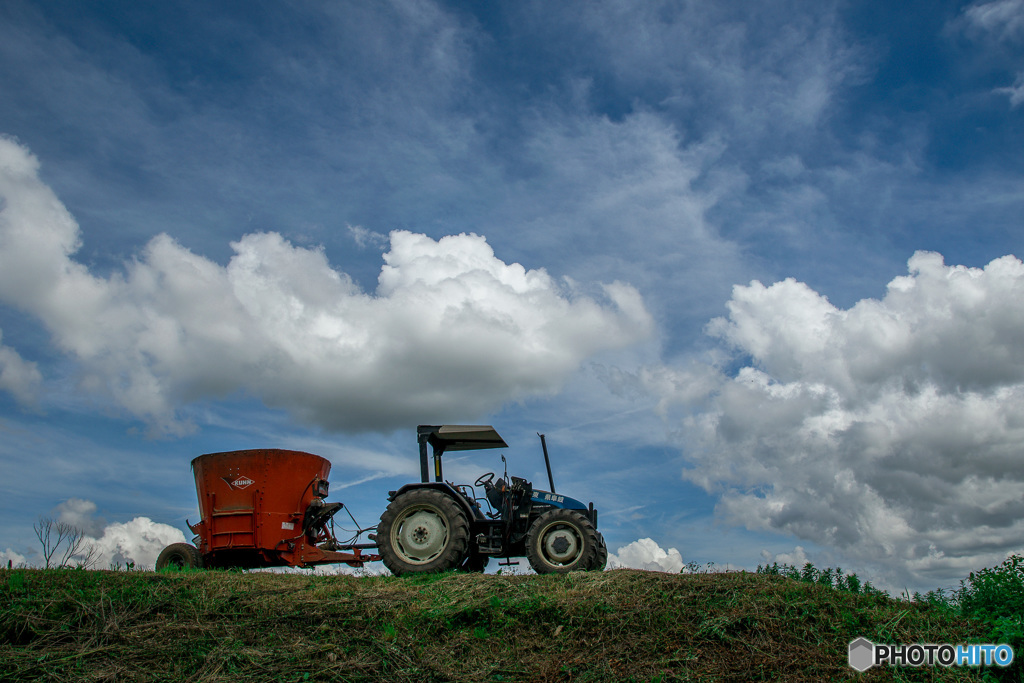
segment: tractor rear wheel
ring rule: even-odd
[[[556,509],[544,513],[535,520],[527,533],[526,544],[527,557],[531,566],[538,574],[555,573],[566,573],[570,571],[591,569],[595,561],[598,550],[597,532],[589,519],[572,510]]]
[[[157,559],[155,566],[155,571],[160,571],[167,568],[188,569],[199,569],[203,567],[202,557],[196,547],[187,543],[176,543],[166,547],[160,554]]]
[[[597,551],[595,554],[594,559],[591,565],[588,569],[590,571],[603,571],[606,567],[608,555],[607,545],[603,536],[599,531],[597,534],[598,544]]]
[[[429,489],[415,489],[397,497],[382,514],[377,529],[377,540],[382,561],[394,575],[437,572],[460,567],[466,558],[469,539],[469,523],[463,511],[451,497],[440,491]]]

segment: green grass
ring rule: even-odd
[[[672,575],[631,570],[540,576],[446,574],[402,578],[224,572],[220,571],[170,573],[20,569],[0,571],[0,679],[15,681],[635,681],[788,680],[981,680],[985,672],[969,669],[872,669],[860,677],[847,667],[847,643],[862,635],[876,642],[987,642],[989,624],[928,603],[897,600],[877,591],[852,591],[777,573],[711,573]]]

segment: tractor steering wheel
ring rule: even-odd
[[[494,477],[494,472],[488,472],[478,478],[475,483],[476,486],[485,486],[490,485]]]

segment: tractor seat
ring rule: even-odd
[[[489,488],[486,493],[487,500],[493,509],[500,510],[502,506],[508,487],[504,479],[500,478],[495,482],[494,486]]]

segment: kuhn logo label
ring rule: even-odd
[[[252,479],[244,475],[240,475],[235,480],[230,480],[227,476],[222,479],[233,489],[244,489],[255,483]]]

